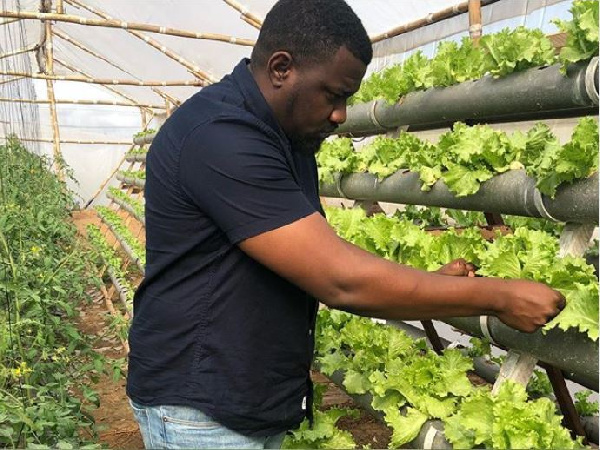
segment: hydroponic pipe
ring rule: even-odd
[[[532,69],[515,73],[496,79],[488,75],[478,80],[465,82],[445,88],[431,88],[425,91],[409,93],[392,106],[383,100],[376,100],[368,103],[355,105],[348,109],[346,121],[334,133],[351,133],[359,135],[382,133],[403,126],[419,127],[419,129],[440,128],[459,120],[482,121],[515,121],[572,115],[597,114],[598,96],[598,57],[588,62],[582,62],[570,65],[565,76],[560,71],[560,64]]]
[[[125,202],[120,198],[115,196],[112,192],[108,191],[106,194],[107,198],[111,199],[113,201],[123,209],[132,215],[138,221],[145,226],[145,216],[139,216],[137,212],[133,208],[133,207]]]
[[[145,179],[124,176],[123,174],[117,173],[116,178],[126,184],[131,185],[144,189],[145,185]]]
[[[146,162],[146,159],[147,153],[133,153],[135,154],[126,155],[126,161],[129,162]]]
[[[545,218],[558,221],[582,223],[598,223],[598,173],[589,178],[577,181],[573,184],[560,186],[554,199],[541,194],[535,187],[535,181],[526,175],[525,170],[512,170],[496,176],[482,184],[478,193],[464,197],[456,197],[440,179],[427,193],[421,190],[422,183],[417,173],[399,171],[382,181],[367,173],[342,175],[337,184],[321,184],[320,194],[325,197],[348,198],[359,200],[368,200],[417,205],[436,206],[457,209],[483,211],[514,215]]]
[[[535,356],[541,361],[552,365],[562,370],[568,374],[568,378],[590,389],[598,391],[599,367],[598,369],[599,355],[598,344],[583,334],[574,329],[564,331],[556,328],[545,332],[539,331],[530,334],[520,332],[503,324],[498,318],[489,316],[487,319],[478,317],[467,317],[443,319],[444,322],[477,337],[491,337],[493,344],[506,348],[526,352]]]
[[[143,136],[137,137],[136,136],[133,140],[134,144],[139,145],[141,145],[150,144],[156,135],[156,131],[155,133],[147,134]]]

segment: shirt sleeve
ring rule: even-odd
[[[315,212],[315,208],[311,204],[293,175],[283,150],[264,133],[251,125],[240,122],[229,122],[221,120],[200,126],[191,133],[183,146],[180,161],[180,180],[183,191],[203,212],[209,216],[234,244],[249,238],[294,222]]]

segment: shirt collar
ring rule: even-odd
[[[248,110],[276,132],[287,139],[276,118],[270,106],[268,105],[248,67],[251,59],[243,58],[234,69],[232,73],[232,77],[238,85],[243,96]]]

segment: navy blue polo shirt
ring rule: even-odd
[[[130,346],[127,393],[135,402],[145,405],[185,405],[199,409],[227,427],[247,435],[262,436],[272,435],[297,426],[308,413],[311,388],[309,373],[314,345],[313,340],[317,302],[306,293],[242,252],[236,244],[246,239],[291,223],[318,211],[323,214],[319,200],[315,156],[295,153],[247,68],[248,60],[242,60],[230,74],[217,83],[201,90],[177,109],[161,128],[149,149],[146,172],[146,274],[134,297],[134,316],[129,335]]]

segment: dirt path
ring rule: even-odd
[[[92,413],[99,431],[99,441],[111,449],[143,449],[143,443],[137,424],[132,415],[125,392],[125,377],[114,381],[111,376],[103,376],[95,386],[100,398],[100,407]],[[83,305],[80,311],[80,329],[86,334],[98,337],[94,349],[112,359],[126,358],[126,354],[119,340],[110,330],[110,317],[101,292],[89,292],[93,300],[90,304]],[[359,447],[368,444],[373,448],[386,448],[390,438],[390,429],[362,411],[358,419],[344,418],[337,423],[340,428],[351,432]],[[312,377],[316,383],[327,384],[327,389],[323,398],[323,409],[334,407],[361,409],[355,405],[350,397],[324,376],[315,372]],[[87,224],[99,225],[100,221],[93,210],[73,212],[73,220],[80,233],[85,237]]]

